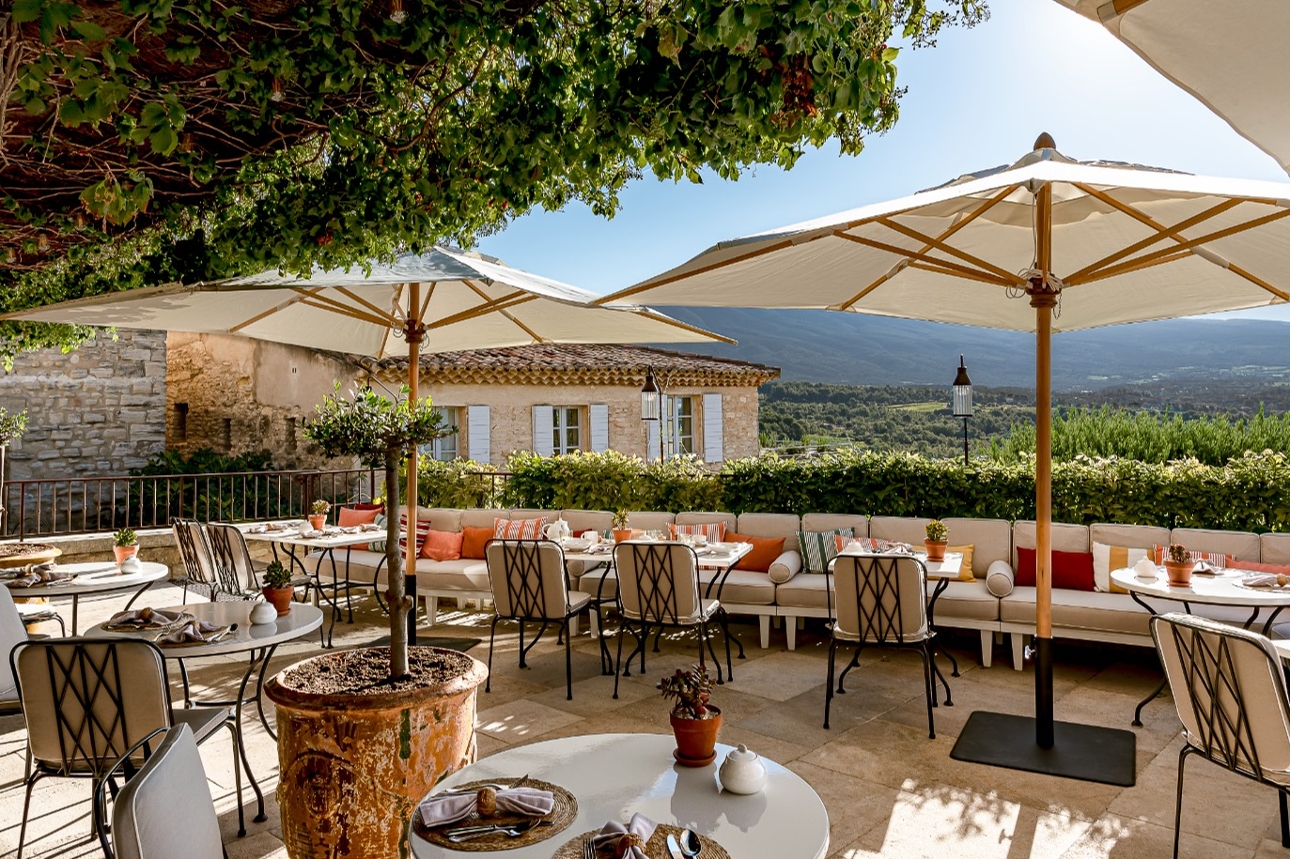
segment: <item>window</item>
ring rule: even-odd
[[[581,424],[579,407],[555,406],[552,409],[552,453],[556,455],[570,453],[581,448]]]
[[[188,425],[189,405],[185,402],[178,402],[174,404],[176,435],[178,441],[186,441],[188,433]]]
[[[665,396],[663,413],[664,421],[664,444],[665,458],[694,453],[694,410],[692,397]]]
[[[446,462],[454,460],[458,458],[459,453],[457,428],[461,426],[461,409],[457,407],[435,407],[435,411],[443,416],[443,426],[447,428],[453,428],[453,432],[449,435],[436,439],[430,443],[419,446],[418,451],[422,456],[428,456],[434,460]]]

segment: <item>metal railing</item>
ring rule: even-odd
[[[303,516],[314,499],[323,498],[337,504],[366,501],[380,494],[384,475],[377,469],[309,470],[107,477],[8,481],[3,488],[4,535],[27,538],[114,531],[124,527],[138,529],[168,526],[173,518],[195,518],[204,521],[240,521]]]

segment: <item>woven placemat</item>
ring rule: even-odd
[[[666,838],[670,833],[679,840],[684,828],[660,823],[644,849],[649,859],[672,859],[666,847]],[[583,845],[586,840],[596,834],[599,830],[593,830],[582,834],[564,844],[552,855],[552,859],[583,859]],[[731,859],[730,855],[720,844],[704,835],[699,835],[701,850],[696,859]],[[599,849],[597,855],[603,859],[614,856],[614,851],[607,845]]]
[[[425,826],[418,809],[413,816],[415,832],[422,838],[446,849],[471,852],[507,850],[536,844],[551,838],[568,828],[578,814],[578,803],[569,791],[555,784],[532,778],[527,778],[515,785],[552,792],[554,804],[552,811],[542,820],[551,822],[549,826],[537,826],[514,838],[502,833],[495,833],[456,843],[449,841],[444,834],[449,829],[486,824],[515,824],[533,819],[519,815],[498,814],[484,817],[473,811],[466,819],[432,829]],[[492,780],[478,780],[453,787],[453,791],[464,791],[490,784]]]

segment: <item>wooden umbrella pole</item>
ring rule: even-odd
[[[407,489],[404,503],[408,511],[405,570],[405,599],[410,606],[407,616],[407,634],[409,645],[416,646],[416,559],[418,551],[416,536],[418,501],[417,477],[418,453],[415,448],[409,452],[406,469],[407,479]],[[419,318],[421,283],[410,283],[408,315],[403,331],[408,345],[408,383],[410,404],[418,400],[420,346],[426,329],[423,319]]]

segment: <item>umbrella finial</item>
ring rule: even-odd
[[[1052,136],[1046,132],[1042,132],[1036,139],[1033,149],[1037,151],[1043,149],[1056,149],[1056,145]]]

